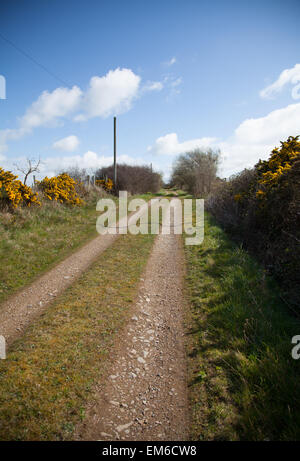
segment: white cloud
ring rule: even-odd
[[[77,155],[58,157],[49,157],[43,160],[43,165],[41,169],[42,177],[46,174],[49,176],[57,174],[58,171],[66,170],[72,167],[78,167],[84,169],[95,169],[100,167],[109,165],[112,161],[112,157],[107,157],[99,155],[92,151],[88,151],[81,155]]]
[[[293,89],[292,90],[292,95],[293,99],[300,99],[300,84],[297,85],[296,84],[300,81],[300,64],[296,64],[293,68],[287,69],[281,72],[277,80],[267,87],[260,91],[260,96],[265,99],[272,98],[278,93],[288,84],[296,85]]]
[[[7,147],[6,130],[0,130],[0,155],[6,151],[7,149]]]
[[[102,167],[111,165],[113,162],[113,156],[106,156],[98,154],[93,151],[88,151],[80,155],[68,155],[56,157],[47,157],[41,159],[41,164],[39,169],[39,173],[36,173],[36,178],[41,179],[46,176],[50,177],[54,176],[63,171],[65,171],[73,167],[77,167],[81,169],[86,169],[88,173],[92,174],[97,169]],[[4,156],[0,155],[0,165],[6,169],[12,171],[22,179],[22,175],[16,171],[14,164],[17,163],[21,164],[27,159],[24,157],[20,157],[12,159],[5,158]],[[124,163],[132,165],[144,165],[146,161],[142,158],[136,158],[126,155],[118,155],[118,164]]]
[[[250,144],[271,143],[276,139],[280,139],[288,136],[300,130],[300,103],[289,105],[286,107],[272,111],[268,115],[264,117],[248,119],[241,123],[235,131],[235,136],[238,143],[246,141]]]
[[[179,88],[183,81],[181,77],[176,78],[172,74],[168,74],[164,76],[163,81],[149,81],[144,84],[140,91],[140,95],[141,95],[146,92],[156,91],[158,92],[164,89],[167,90],[167,100],[169,100],[176,95],[180,93],[180,88]]]
[[[82,92],[76,85],[72,89],[64,88],[57,88],[52,92],[44,91],[34,103],[28,108],[23,116],[19,120],[19,128],[0,130],[0,151],[4,152],[7,148],[7,142],[10,140],[18,139],[27,134],[31,133],[34,128],[41,126],[55,125],[58,121],[60,119],[69,115],[75,111],[79,106]]]
[[[27,132],[39,126],[46,126],[50,124],[55,123],[57,119],[64,117],[75,111],[79,106],[82,93],[80,89],[74,85],[72,89],[64,88],[57,88],[52,92],[44,91],[25,113],[25,115],[20,119],[21,130]]]
[[[172,57],[172,58],[164,63],[165,65],[169,67],[175,64],[177,61],[176,57]]]
[[[165,155],[175,155],[199,148],[204,148],[211,145],[215,142],[215,138],[211,138],[207,137],[189,140],[181,143],[178,141],[178,137],[176,133],[170,133],[166,135],[158,138],[153,146],[149,146],[147,150],[150,154]]]
[[[168,74],[164,76],[164,86],[169,90],[167,98],[167,100],[172,100],[176,95],[180,94],[180,85],[181,85],[183,81],[182,77],[176,77],[172,74]]]
[[[271,112],[263,117],[248,119],[244,121],[237,127],[232,136],[224,140],[218,140],[215,138],[206,138],[194,139],[180,143],[176,133],[168,134],[157,139],[154,144],[148,148],[148,152],[153,154],[168,155],[177,154],[195,149],[197,147],[205,147],[220,148],[222,153],[221,170],[220,172],[222,176],[228,176],[248,167],[253,167],[256,162],[260,159],[267,159],[273,149],[290,136],[295,136],[300,134],[300,102]]]
[[[300,134],[300,103],[289,105],[283,108],[275,110],[263,117],[248,119],[241,123],[235,131],[233,136],[224,142],[218,143],[224,155],[222,169],[226,176],[236,172],[246,167],[252,167],[260,159],[267,159],[274,147],[280,145],[280,141],[284,141],[290,136],[295,136]]]
[[[107,117],[113,114],[119,114],[129,110],[135,97],[137,97],[141,78],[132,71],[132,70],[124,68],[124,69],[117,68],[116,70],[112,70],[102,77],[95,76],[91,78],[89,87],[83,99],[83,113],[76,117],[76,120],[81,120],[93,117]]]
[[[3,129],[5,130],[0,130],[0,154],[2,151],[2,153],[7,151],[7,144],[9,140],[17,139],[24,135],[25,134],[23,130],[19,129]]]
[[[145,91],[161,91],[163,88],[163,83],[158,81],[148,81],[150,82],[146,82],[142,89],[143,93]]]
[[[93,172],[97,169],[102,167],[111,165],[113,162],[113,156],[106,156],[98,154],[93,151],[88,151],[81,155],[75,155],[59,157],[49,157],[42,160],[42,165],[40,169],[39,177],[43,177],[46,175],[49,177],[53,176],[62,171],[67,170],[72,167],[78,167],[82,169],[86,169],[88,171]],[[138,158],[134,158],[127,155],[118,155],[118,164],[125,163],[133,165],[140,164],[144,163],[143,159]]]
[[[9,140],[18,139],[27,134],[31,133],[34,128],[41,126],[54,126],[64,118],[72,116],[76,121],[85,120],[94,117],[107,117],[112,114],[119,114],[130,109],[133,101],[138,95],[140,82],[141,78],[131,70],[118,68],[110,71],[103,77],[95,76],[91,78],[89,86],[85,94],[77,85],[70,89],[66,88],[57,88],[51,92],[45,90],[32,104],[18,121],[18,128],[12,129],[0,130],[0,152],[4,152],[7,148],[7,143]],[[152,86],[151,90],[159,89],[158,82],[152,82]]]
[[[70,136],[63,138],[53,143],[53,148],[59,150],[64,151],[71,152],[78,148],[79,144],[79,140],[77,136],[73,135],[70,135]]]
[[[182,78],[180,77],[170,82],[170,86],[173,88],[178,87],[180,84],[181,86],[182,80]]]

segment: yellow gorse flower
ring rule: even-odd
[[[24,185],[21,181],[17,179],[18,177],[9,171],[5,171],[4,169],[0,168],[0,208],[5,208],[5,206],[14,209],[19,206],[24,205],[29,207],[33,204],[40,205],[38,198],[38,194],[33,192],[29,186]]]
[[[267,190],[279,186],[280,182],[285,175],[292,167],[295,161],[300,160],[300,147],[299,136],[295,137],[290,136],[287,141],[281,143],[281,147],[273,150],[269,159],[265,161],[261,161],[255,166],[259,176],[258,183],[264,186]]]
[[[96,180],[95,183],[96,185],[101,187],[108,192],[112,190],[113,186],[114,185],[112,180],[109,178],[106,180],[102,179],[100,180]]]
[[[50,178],[46,177],[41,181],[37,183],[39,188],[43,193],[48,200],[59,201],[60,203],[64,203],[72,205],[82,205],[83,202],[78,195],[75,187],[77,184],[77,182],[67,174],[63,173],[55,177]]]
[[[233,197],[236,202],[238,202],[242,200],[242,194],[238,193],[240,194],[235,194],[234,197]]]

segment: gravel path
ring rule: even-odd
[[[140,285],[137,302],[133,310],[131,319],[122,333],[113,355],[115,359],[111,365],[107,380],[96,388],[94,402],[86,410],[86,419],[77,427],[75,438],[79,440],[141,440],[145,441],[158,440],[188,440],[188,411],[185,352],[184,347],[184,334],[182,314],[184,301],[182,290],[183,267],[182,241],[180,236],[159,234],[156,240]]]
[[[100,235],[89,242],[77,251],[40,277],[27,287],[26,287],[0,305],[0,335],[4,336],[8,346],[16,339],[23,334],[26,329],[49,305],[53,300],[77,279],[92,263],[95,259],[119,237],[119,234],[109,234],[107,235]],[[118,224],[121,228],[126,225],[126,220],[122,219]],[[129,218],[128,224],[135,214],[134,212]],[[146,211],[148,204],[143,208]]]

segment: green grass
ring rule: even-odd
[[[66,257],[89,240],[98,235],[96,231],[96,221],[99,214],[96,210],[96,202],[102,195],[92,194],[85,199],[85,204],[80,207],[72,207],[50,202],[44,202],[42,208],[20,209],[12,214],[0,212],[0,304],[16,291],[31,282],[38,276]],[[152,193],[135,196],[147,201],[153,197]]]
[[[273,281],[267,277],[263,269],[244,251],[233,244],[208,215],[205,224],[205,240],[201,246],[185,246],[186,262],[186,284],[192,310],[187,313],[189,388],[191,415],[191,436],[193,440],[300,440],[300,361],[293,360],[291,356],[291,338],[300,332],[300,323],[286,311],[280,300],[278,289]]]
[[[13,214],[0,213],[0,303],[15,291],[30,282],[53,264],[63,259],[70,253],[89,239],[96,235],[96,200],[89,200],[83,207],[72,207],[58,204],[46,203],[41,208],[29,210],[22,209]]]
[[[129,234],[119,238],[114,245],[106,250],[95,264],[45,312],[43,316],[32,325],[22,339],[15,343],[9,352],[6,360],[0,361],[0,440],[55,440],[70,439],[75,425],[83,418],[86,402],[93,400],[93,387],[104,375],[111,358],[110,352],[115,337],[128,318],[129,310],[134,300],[140,277],[150,252],[155,235],[142,235],[134,236]]]

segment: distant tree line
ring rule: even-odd
[[[138,166],[134,166],[126,164],[117,164],[117,183],[113,188],[114,193],[120,190],[128,191],[131,194],[137,194],[149,192],[156,193],[161,189],[163,183],[161,174],[152,170],[150,166],[146,165]],[[95,180],[109,179],[114,180],[114,165],[100,168],[89,174],[90,177],[95,176]],[[87,170],[76,166],[69,168],[65,172],[78,182],[85,182],[88,176]]]
[[[117,164],[117,189],[120,190],[126,191],[132,194],[145,193],[150,192],[154,193],[158,192],[162,185],[162,179],[161,174],[153,171],[151,167],[146,165],[142,166],[135,166],[124,164]],[[100,168],[95,172],[96,179],[102,179],[106,177],[113,179],[114,175],[114,168],[112,164],[111,166]]]

